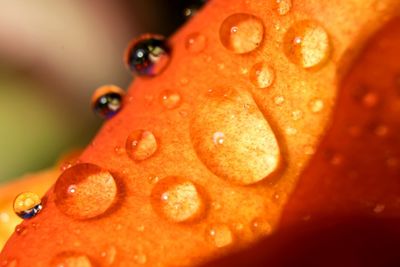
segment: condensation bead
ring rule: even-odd
[[[107,171],[96,165],[88,163],[80,163],[66,170],[58,179],[54,187],[55,197],[55,202],[59,210],[66,215],[78,219],[88,219],[100,216],[106,212],[116,201],[118,191],[116,182],[113,176]]]
[[[112,85],[108,85],[97,88],[92,97],[92,108],[95,113],[100,117],[107,119],[111,118],[115,115],[121,110],[122,106],[123,99],[125,92],[120,88],[116,86]]]
[[[158,147],[157,140],[152,132],[144,130],[139,129],[132,132],[128,137],[126,141],[126,151],[129,157],[133,160],[139,162],[145,160],[149,158],[157,151]]]
[[[270,87],[273,83],[275,79],[275,73],[272,67],[265,63],[265,62],[261,62],[254,65],[250,72],[250,79],[253,84],[257,87],[261,89],[264,89]]]
[[[222,24],[220,28],[220,40],[224,47],[231,51],[235,53],[241,54],[248,53],[254,50],[260,46],[263,40],[264,36],[264,26],[262,20],[255,16],[250,14],[241,13],[237,13],[230,16],[225,19]]]
[[[30,192],[25,192],[20,194],[15,198],[13,206],[14,210],[14,211],[20,218],[25,219],[29,219],[37,215],[42,209],[42,203],[40,198],[37,194]]]

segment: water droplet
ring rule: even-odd
[[[273,69],[267,64],[263,62],[262,62],[255,64],[251,70],[250,75],[250,79],[253,84],[259,88],[264,89],[271,86],[274,81],[275,78],[275,74]]]
[[[156,184],[152,191],[152,203],[155,210],[156,210],[166,218],[174,222],[185,222],[192,221],[198,218],[203,214],[205,206],[204,199],[197,186],[192,181],[177,177],[168,177]]]
[[[186,19],[188,19],[194,16],[202,7],[208,0],[197,0],[195,1],[190,1],[191,3],[190,5],[185,8],[184,7],[183,14]]]
[[[145,254],[141,253],[134,255],[134,259],[135,263],[140,264],[146,264],[147,260],[147,256]]]
[[[306,69],[320,66],[327,62],[328,58],[330,57],[331,47],[329,36],[325,29],[315,22],[307,20],[299,22],[292,26],[285,35],[284,44],[284,49],[287,56],[293,63],[297,64]]]
[[[117,186],[113,176],[107,171],[93,164],[85,163],[80,163],[66,170],[58,179],[55,185],[55,202],[59,210],[63,213],[77,219],[87,219],[96,217],[103,214],[112,206],[116,199],[117,195]]]
[[[285,102],[285,98],[282,96],[276,96],[274,99],[275,104],[280,106],[281,105]]]
[[[117,250],[115,246],[109,246],[106,250],[101,253],[102,261],[103,262],[109,265],[114,263],[117,254]]]
[[[213,89],[208,92],[204,98],[198,102],[192,122],[191,127],[191,139],[197,154],[204,164],[214,173],[222,178],[237,184],[252,184],[260,181],[268,177],[277,170],[280,163],[280,149],[275,135],[269,124],[265,119],[252,98],[247,92],[240,93],[235,90]]]
[[[290,12],[290,11],[292,7],[292,1],[290,0],[276,0],[276,9],[279,15],[285,15]]]
[[[120,88],[116,86],[111,85],[107,85],[99,88],[95,91],[92,97],[92,108],[97,115],[103,118],[108,119],[112,117],[120,111],[122,107],[122,102],[125,92]]]
[[[192,53],[197,53],[201,52],[205,49],[207,41],[207,38],[203,35],[199,33],[193,33],[189,35],[188,34],[185,45],[187,50]]]
[[[379,99],[378,95],[372,92],[367,92],[363,95],[362,100],[362,104],[367,108],[372,108],[378,105]]]
[[[158,148],[158,144],[156,139],[152,132],[144,130],[134,130],[128,137],[126,143],[126,150],[129,157],[135,161],[141,161],[145,160],[149,158],[156,152]]]
[[[14,211],[20,218],[25,219],[29,219],[37,215],[42,209],[42,203],[40,198],[37,194],[30,192],[25,192],[20,194],[15,198],[13,206]]]
[[[378,204],[374,207],[373,212],[377,214],[379,213],[382,213],[384,211],[385,207],[386,206],[382,204]]]
[[[206,237],[212,244],[218,248],[226,247],[227,246],[231,245],[234,241],[234,237],[232,232],[228,226],[221,224],[217,225],[214,225],[206,229]]]
[[[131,42],[125,54],[125,62],[131,71],[141,76],[154,76],[159,74],[166,68],[169,63],[170,59],[170,50],[166,43],[165,38],[159,35],[146,34]]]
[[[266,235],[271,233],[272,228],[270,224],[265,220],[261,218],[257,218],[251,221],[251,229],[254,234],[259,235]]]
[[[159,176],[152,176],[154,175],[148,177],[148,182],[151,184],[157,184],[155,183],[159,182],[160,179]]]
[[[292,116],[293,120],[297,121],[301,119],[303,116],[303,112],[300,110],[295,110],[292,112]]]
[[[311,100],[309,105],[310,109],[313,113],[318,113],[322,111],[324,107],[324,103],[323,100],[319,99],[314,99],[312,100]]]
[[[250,52],[254,50],[259,47],[263,39],[264,35],[264,29],[263,22],[257,17],[250,14],[241,13],[237,13],[230,16],[225,19],[222,24],[220,28],[220,39],[222,44],[229,50],[235,53],[241,54]]]
[[[50,267],[90,267],[94,266],[91,261],[89,257],[85,254],[76,252],[62,252],[54,257],[51,261]]]
[[[17,225],[15,228],[15,233],[18,235],[22,236],[26,234],[27,233],[27,229],[25,225],[19,224],[21,225]]]
[[[161,104],[167,109],[172,109],[176,108],[180,105],[181,101],[181,97],[179,93],[170,90],[166,90],[161,93],[160,98]]]

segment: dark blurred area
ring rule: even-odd
[[[61,0],[57,1],[40,0],[36,1],[1,1],[0,6],[0,96],[2,100],[0,107],[0,183],[53,165],[62,154],[74,148],[84,147],[92,138],[102,123],[91,111],[89,103],[91,95],[96,88],[105,84],[114,84],[126,89],[132,79],[122,62],[122,54],[128,42],[138,34],[150,32],[163,34],[169,36],[188,19],[184,14],[191,15],[185,8],[195,8],[200,6],[205,0],[166,0],[73,1]]]

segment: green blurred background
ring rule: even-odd
[[[100,126],[102,121],[96,117],[90,109],[90,96],[96,88],[105,84],[115,84],[125,88],[130,84],[132,77],[122,64],[122,55],[128,41],[139,34],[147,32],[161,33],[168,36],[185,21],[183,10],[187,7],[196,5],[196,1],[182,0],[82,1],[57,0],[15,1],[0,1],[0,184],[30,172],[34,172],[53,165],[63,153],[75,148],[82,148],[89,142]]]

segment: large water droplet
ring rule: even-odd
[[[304,21],[298,22],[291,27],[286,34],[284,40],[284,50],[286,55],[293,63],[297,64],[306,69],[320,66],[327,62],[328,58],[330,57],[331,45],[329,36],[325,29],[316,22],[308,20]]]
[[[146,34],[142,36],[137,39],[132,41],[127,50],[125,56],[125,64],[129,67],[131,71],[141,76],[154,76],[160,74],[167,66],[170,60],[170,50],[166,43],[165,38],[159,35]]]
[[[91,261],[89,257],[85,254],[76,252],[62,252],[54,257],[51,261],[50,267],[90,267],[94,266]]]
[[[110,85],[106,85],[108,86],[103,86],[97,89],[96,90],[92,97],[92,108],[97,115],[103,118],[108,119],[112,117],[120,111],[122,107],[122,102],[125,92],[120,88],[116,86]]]
[[[66,215],[79,219],[87,219],[96,217],[106,212],[113,204],[117,196],[117,187],[116,182],[111,174],[107,171],[93,164],[85,163],[78,164],[66,170],[58,179],[55,185],[55,202],[59,210]]]
[[[242,13],[238,13],[230,16],[225,19],[222,24],[220,28],[220,39],[222,44],[229,50],[235,53],[241,54],[250,52],[254,50],[259,47],[263,39],[264,35],[264,29],[263,22],[257,17],[253,15],[249,14]]]
[[[250,75],[250,79],[253,84],[259,88],[263,89],[268,87],[271,86],[274,81],[275,77],[275,74],[273,69],[267,64],[263,62],[262,62],[255,64],[251,70]]]
[[[135,161],[142,161],[151,157],[157,150],[158,146],[157,141],[155,137],[152,132],[143,130],[134,130],[128,137],[126,143],[126,150],[129,157]]]
[[[172,109],[176,108],[180,105],[181,101],[181,97],[179,93],[170,90],[166,90],[162,92],[160,96],[160,100],[163,106],[167,109]]]
[[[186,49],[192,53],[198,53],[204,50],[206,46],[207,40],[207,38],[203,35],[199,33],[193,33],[187,36],[185,47],[186,45]]]
[[[155,210],[156,210],[166,218],[174,222],[188,222],[198,218],[203,214],[205,206],[204,199],[197,186],[192,181],[177,177],[168,177],[157,183],[152,192],[152,203]]]
[[[210,90],[202,100],[199,100],[195,115],[191,125],[191,136],[193,145],[198,156],[207,167],[215,174],[234,183],[241,184],[252,184],[271,176],[278,169],[281,157],[280,150],[277,139],[269,124],[265,119],[252,98],[247,92],[240,93],[235,90],[218,89],[216,90]]]
[[[25,192],[20,194],[15,198],[13,206],[14,211],[17,215],[23,219],[29,219],[37,215],[42,209],[42,205],[40,197],[36,194],[31,192]]]
[[[276,0],[276,9],[279,15],[285,15],[290,12],[290,11],[292,7],[292,0]]]
[[[231,245],[234,241],[234,237],[232,232],[230,228],[226,225],[222,224],[217,224],[219,225],[213,225],[207,228],[206,233],[206,239],[214,245],[215,247],[220,248],[225,247]]]

